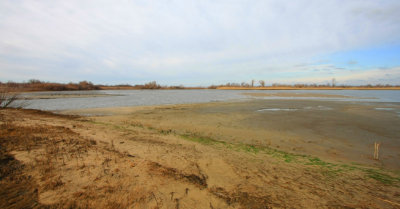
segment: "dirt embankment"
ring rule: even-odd
[[[156,129],[147,127],[139,121],[125,120],[115,124],[105,118],[90,118],[63,116],[37,111],[5,109],[0,111],[1,126],[0,133],[1,152],[0,177],[0,208],[193,208],[358,208],[394,208],[400,206],[399,178],[395,174],[374,168],[351,165],[341,165],[322,161],[315,157],[294,155],[266,147],[243,144],[233,144],[193,135],[180,135],[171,130]]]

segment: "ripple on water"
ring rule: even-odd
[[[266,108],[264,109],[257,110],[258,112],[267,111],[295,111],[299,109],[291,108]]]
[[[257,112],[270,111],[292,111],[303,110],[301,109],[306,110],[331,110],[334,108],[323,106],[317,106],[315,107],[309,106],[306,107],[298,109],[300,108],[266,108],[258,110],[257,111]]]
[[[305,110],[331,110],[334,108],[323,106],[319,106],[315,107],[311,106],[304,107]]]
[[[380,110],[389,111],[394,110],[394,108],[375,108],[376,110]]]

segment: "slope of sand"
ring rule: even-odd
[[[220,123],[220,127],[230,126],[234,129],[240,129],[234,121],[230,122],[233,117],[244,124],[246,117],[245,111],[249,104],[217,104],[151,107],[143,108],[125,108],[113,111],[114,116],[84,117],[66,116],[37,111],[8,109],[0,111],[1,126],[0,133],[1,150],[0,208],[26,207],[30,208],[48,206],[59,208],[239,208],[394,208],[400,206],[399,174],[379,167],[325,161],[315,157],[284,152],[273,148],[275,142],[271,138],[270,147],[262,142],[251,141],[252,135],[246,142],[222,137],[218,138],[212,134],[214,129],[204,133],[207,124]],[[223,125],[214,115],[223,118],[228,117]],[[166,124],[176,125],[177,129],[163,128]],[[237,107],[243,114],[231,114]],[[192,123],[194,130],[185,130],[190,126],[182,126]],[[252,110],[255,115],[258,107]],[[221,135],[228,132],[217,132]]]

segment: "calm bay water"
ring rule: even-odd
[[[66,110],[90,108],[118,107],[129,106],[145,106],[154,105],[177,104],[202,103],[220,101],[241,100],[255,98],[242,93],[300,93],[306,93],[327,94],[351,96],[358,98],[325,98],[309,97],[305,98],[299,97],[292,98],[288,97],[257,97],[259,99],[306,99],[329,100],[352,101],[379,102],[400,102],[400,91],[392,90],[269,90],[265,91],[255,90],[102,90],[98,91],[75,91],[53,92],[43,92],[23,93],[23,97],[46,95],[74,94],[79,95],[107,94],[112,96],[74,98],[37,99],[17,101],[25,103],[25,108],[57,111],[55,110]]]

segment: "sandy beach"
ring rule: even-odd
[[[2,121],[1,126],[2,148],[2,159],[7,159],[0,169],[7,170],[1,181],[2,188],[8,189],[1,198],[10,206],[50,207],[129,208],[342,208],[394,208],[399,206],[400,179],[399,172],[399,134],[397,130],[400,120],[397,111],[400,106],[396,103],[377,103],[361,104],[354,102],[295,100],[255,100],[239,102],[220,102],[201,104],[111,108],[64,111],[62,115],[39,111],[6,109],[0,111]],[[380,160],[373,160],[373,145],[375,141],[381,142]]]
[[[71,114],[104,115],[103,117],[95,117],[96,120],[120,125],[127,121],[135,122],[149,128],[174,131],[179,134],[186,134],[209,138],[230,143],[242,143],[260,146],[268,146],[288,152],[293,152],[299,154],[315,155],[331,161],[360,163],[396,169],[400,169],[400,148],[398,127],[400,126],[400,119],[398,111],[400,107],[397,103],[366,103],[330,101],[296,100],[252,100],[241,102],[228,102],[187,105],[173,105],[161,106],[87,109],[64,112]],[[374,142],[382,143],[381,158],[378,162],[372,159]]]

